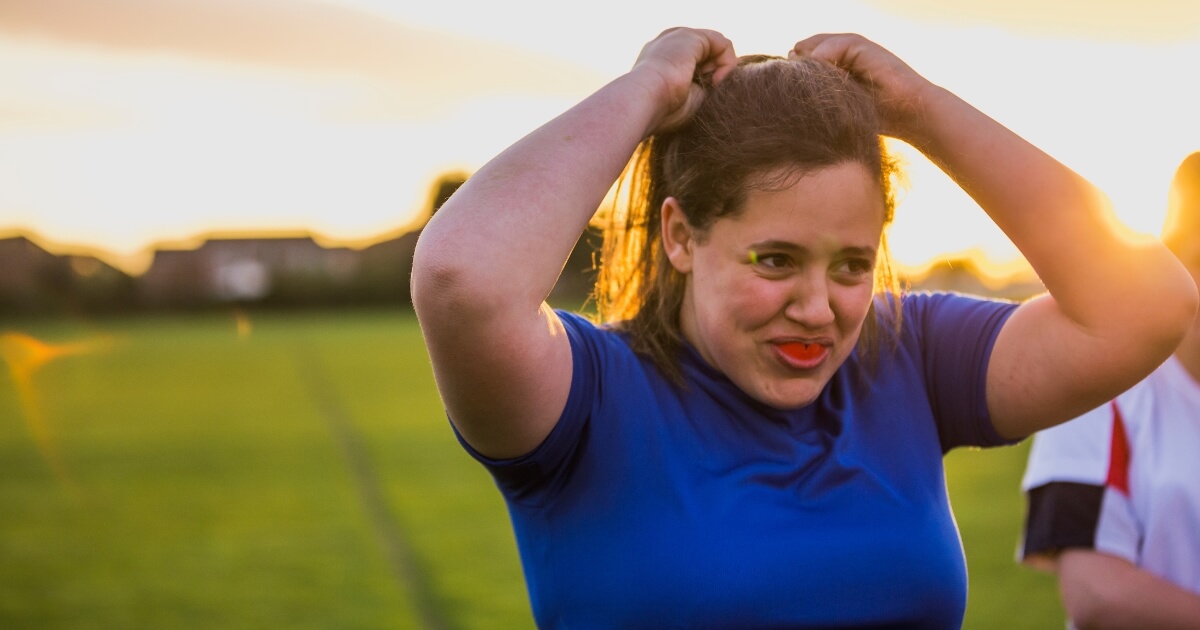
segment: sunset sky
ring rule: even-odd
[[[432,178],[451,170],[469,172],[527,132],[629,68],[643,44],[669,25],[712,27],[731,37],[739,53],[785,53],[795,41],[816,32],[857,31],[886,46],[930,79],[952,90],[1098,184],[1111,196],[1119,216],[1137,232],[1158,233],[1164,215],[1167,185],[1177,163],[1200,145],[1200,11],[1193,0],[1124,2],[1073,0],[1012,0],[1002,3],[951,0],[697,3],[668,8],[643,0],[572,3],[529,0],[418,3],[407,0],[0,0],[0,235],[18,231],[43,238],[52,248],[92,248],[136,269],[137,254],[159,243],[184,241],[210,232],[307,230],[353,246],[405,228],[426,202]],[[900,264],[917,266],[937,255],[976,250],[998,264],[1020,257],[968,198],[921,156],[903,145],[912,187],[900,206],[891,244]]]

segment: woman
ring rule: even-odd
[[[1101,194],[1084,180],[951,94],[925,80],[881,47],[856,35],[819,35],[800,41],[784,58],[737,58],[730,42],[714,30],[669,29],[646,45],[631,70],[513,145],[472,176],[424,229],[414,261],[414,301],[448,415],[465,447],[490,469],[508,504],[537,623],[545,628],[912,626],[958,628],[965,606],[966,572],[942,477],[941,455],[953,446],[1004,444],[1080,413],[1138,381],[1169,355],[1196,311],[1196,289],[1175,259],[1157,242],[1132,243],[1119,235]],[[891,218],[890,163],[880,147],[881,133],[908,141],[940,165],[995,219],[1040,274],[1050,294],[1019,306],[953,296],[889,294],[883,230]],[[627,189],[633,203],[610,218],[597,294],[608,325],[599,326],[543,303],[572,247],[636,149],[638,154]]]

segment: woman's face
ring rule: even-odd
[[[664,241],[671,264],[687,277],[680,324],[685,337],[705,359],[755,399],[779,409],[799,408],[813,402],[854,348],[872,299],[875,264],[882,233],[885,208],[881,191],[862,164],[847,162],[805,174],[786,190],[752,192],[739,216],[719,219],[702,235],[688,225],[675,199],[668,199],[663,208]]]

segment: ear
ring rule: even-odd
[[[685,274],[690,273],[693,262],[694,230],[688,222],[677,199],[673,197],[668,197],[664,200],[661,210],[661,231],[663,243],[667,257],[674,268],[679,272]]]

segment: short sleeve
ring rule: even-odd
[[[1136,562],[1140,531],[1126,485],[1118,481],[1128,458],[1123,426],[1116,404],[1106,404],[1079,417],[1035,434],[1022,484],[1026,496],[1027,510],[1017,557],[1020,561],[1036,568],[1048,569],[1053,558],[1065,548],[1093,549]]]
[[[1013,302],[972,297],[950,292],[914,294],[906,298],[904,305],[904,326],[918,335],[928,398],[936,420],[943,453],[959,446],[993,446],[1014,443],[999,435],[992,424],[987,407],[986,392],[988,362],[998,333],[1017,306]]]
[[[455,430],[455,434],[462,447],[491,473],[502,494],[514,502],[533,505],[541,504],[564,483],[577,448],[586,436],[588,421],[598,398],[600,365],[603,361],[611,333],[602,330],[580,315],[564,311],[556,311],[563,325],[571,346],[572,360],[572,376],[569,394],[563,411],[551,432],[534,450],[522,456],[508,459],[492,459],[478,452]]]

